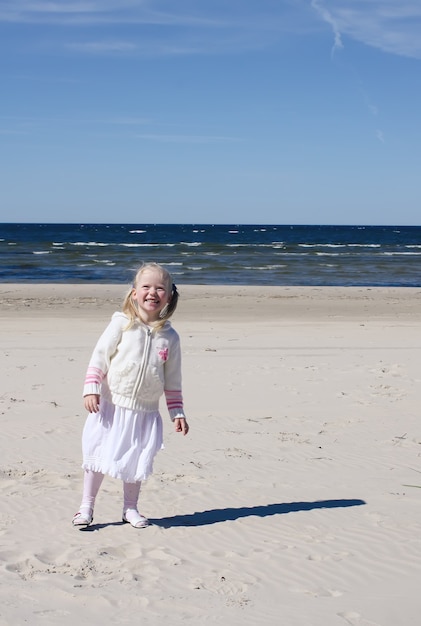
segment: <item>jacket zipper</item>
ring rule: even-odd
[[[144,377],[147,363],[149,359],[149,356],[151,344],[152,331],[149,327],[145,329],[146,335],[146,342],[142,360],[141,364],[136,380],[134,387],[133,394],[133,398],[134,400],[137,396],[140,388],[143,382]]]

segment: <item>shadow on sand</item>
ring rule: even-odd
[[[214,509],[183,515],[178,515],[156,519],[149,518],[151,524],[162,528],[203,526],[251,516],[264,517],[302,511],[310,511],[316,509],[341,508],[359,506],[367,504],[364,500],[356,499],[338,499],[334,500],[325,500],[309,502],[276,503],[265,505],[249,507]],[[112,526],[122,526],[126,524],[121,521],[98,524],[93,524],[87,527],[80,527],[79,531],[86,532],[90,532]]]
[[[251,516],[264,517],[275,515],[281,515],[294,512],[315,510],[314,509],[351,507],[365,505],[365,501],[358,499],[339,499],[335,500],[324,500],[311,502],[276,503],[265,505],[249,507],[214,509],[183,515],[178,515],[156,519],[150,519],[151,523],[157,526],[165,528],[178,527],[187,527],[208,525]]]

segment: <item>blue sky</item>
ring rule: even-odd
[[[250,223],[421,224],[421,123],[421,2],[417,0],[85,0],[42,1],[4,0],[0,3],[0,49],[2,58],[0,112],[0,221]]]

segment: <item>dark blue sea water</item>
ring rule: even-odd
[[[264,225],[154,224],[0,224],[0,282],[58,282],[79,283],[83,282],[126,283],[131,280],[136,269],[143,261],[156,261],[166,266],[179,284],[294,285],[343,286],[421,286],[421,227]]]

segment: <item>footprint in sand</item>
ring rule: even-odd
[[[312,554],[308,555],[306,559],[313,561],[341,561],[346,558],[352,555],[351,554],[351,553],[344,551],[342,552],[337,552],[330,555]]]
[[[225,604],[228,606],[246,606],[250,601],[247,592],[250,585],[255,584],[249,580],[239,579],[231,573],[215,573],[207,577],[193,580],[192,585],[193,589],[219,595],[225,597]]]
[[[376,622],[364,619],[358,612],[349,611],[349,612],[340,613],[336,614],[347,622],[346,623],[352,626],[381,626]]]
[[[314,589],[298,588],[294,588],[290,590],[295,593],[298,593],[315,597],[315,598],[319,597],[323,597],[327,598],[330,597],[334,598],[342,596],[343,592],[339,590],[335,589],[316,588]]]

